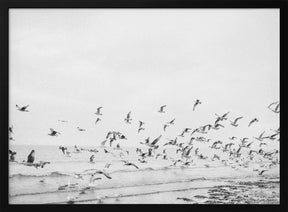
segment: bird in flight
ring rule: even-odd
[[[248,126],[249,128],[251,125],[252,124],[255,122],[256,122],[260,121],[256,118],[252,119],[254,120],[251,120]]]
[[[243,118],[244,117],[240,117],[236,118],[233,122],[231,121],[230,121],[232,126],[237,127],[238,126],[237,121]]]
[[[274,102],[269,105],[268,108],[272,111],[276,113],[279,113],[280,111],[279,106],[280,108],[280,104],[277,100],[277,102]],[[274,109],[270,107],[273,105],[274,105],[277,104],[275,108]]]
[[[163,128],[164,128],[164,132],[166,129],[169,125],[167,124],[165,124]]]
[[[130,118],[131,114],[131,110],[127,115],[125,119],[123,120],[127,121],[125,122],[131,124],[131,122],[129,122],[133,119]]]
[[[266,131],[262,132],[259,136],[260,137],[253,137],[256,139],[260,141],[261,141],[265,138],[263,136],[265,132]]]
[[[146,129],[141,127],[138,129],[138,133],[140,133],[140,131]]]
[[[144,124],[144,122],[140,121],[139,122],[139,128],[141,128]]]
[[[168,105],[164,105],[162,106],[161,106],[158,112],[161,113],[165,113],[164,108]]]
[[[26,110],[29,105],[28,105],[21,107],[20,107],[16,104],[17,109],[20,111],[24,112],[28,112],[30,111]]]
[[[174,117],[174,119],[166,123],[169,124],[174,125],[175,119]]]
[[[47,135],[54,136],[59,136],[57,135],[62,133],[56,131],[52,128],[50,128],[50,134]]]
[[[199,101],[201,100],[197,99],[194,104],[193,108],[193,112],[194,111],[197,105],[201,104],[203,103]]]
[[[80,131],[87,131],[85,129],[78,127],[76,128]]]
[[[132,166],[138,169],[140,168],[133,163],[123,160],[121,161],[124,162],[124,166]]]
[[[99,115],[103,115],[100,110],[103,108],[102,106],[97,108],[97,112],[94,114]]]
[[[13,124],[12,126],[8,128],[10,134],[11,133],[12,135],[13,131]]]
[[[95,122],[95,125],[100,121],[102,120],[99,118],[97,118]]]

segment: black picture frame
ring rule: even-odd
[[[287,193],[288,189],[287,182],[287,154],[287,112],[285,111],[286,105],[284,95],[288,91],[284,75],[287,70],[287,63],[288,59],[287,54],[287,33],[288,19],[287,14],[288,2],[284,0],[245,0],[229,1],[195,0],[191,1],[171,0],[125,0],[93,0],[72,0],[74,1],[62,0],[6,0],[1,2],[0,19],[1,27],[0,31],[1,41],[0,49],[1,53],[0,75],[1,85],[1,147],[1,167],[0,171],[1,179],[1,184],[0,189],[1,197],[0,201],[1,207],[0,211],[20,211],[24,210],[33,211],[45,210],[50,211],[55,209],[79,211],[80,210],[130,210],[140,209],[147,210],[151,209],[162,210],[177,210],[180,206],[182,210],[203,210],[240,211],[270,210],[281,211],[288,211],[288,198]],[[175,204],[167,205],[9,205],[8,202],[8,138],[9,102],[9,16],[8,14],[9,8],[113,8],[117,9],[124,8],[200,8],[266,8],[280,8],[280,90],[281,108],[285,108],[280,112],[280,120],[281,138],[280,147],[281,151],[280,158],[281,161],[280,166],[281,167],[280,176],[281,181],[280,186],[280,205],[173,205]]]

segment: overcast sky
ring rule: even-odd
[[[121,145],[136,145],[147,137],[156,138],[159,134],[163,134],[163,142],[167,138],[175,138],[186,127],[195,128],[205,124],[213,123],[216,117],[214,113],[221,114],[230,111],[229,121],[239,116],[245,116],[239,123],[239,127],[235,128],[227,122],[225,129],[206,134],[213,139],[219,136],[224,139],[236,134],[240,137],[257,136],[265,129],[269,135],[271,129],[279,128],[279,116],[267,109],[268,104],[279,100],[279,9],[273,9],[9,9],[9,70],[10,126],[13,124],[15,144],[88,145],[98,145],[110,130],[120,131],[128,137],[128,141],[120,141]],[[99,106],[103,106],[101,120],[96,126],[94,123],[97,117],[94,113]],[[163,124],[176,117],[175,125],[168,128],[167,132],[163,132]],[[132,125],[125,124],[124,119],[128,111],[132,111]],[[16,110],[15,105],[29,105],[27,113]],[[50,127],[62,133],[57,137],[48,136]],[[137,133],[139,120],[145,121],[145,131]],[[195,99],[201,100],[202,104],[192,111]],[[260,120],[249,128],[248,124],[255,116]],[[162,114],[158,113],[159,107],[166,104],[166,113]],[[85,128],[86,132],[78,132],[77,127]],[[66,119],[69,123],[60,123],[58,119]]]

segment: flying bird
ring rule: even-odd
[[[86,130],[79,127],[76,128],[80,131],[86,131]]]
[[[99,118],[97,118],[95,122],[95,125],[100,121],[102,120]]]
[[[132,166],[138,169],[140,168],[133,163],[126,161],[122,161],[126,164],[123,165],[128,166]]]
[[[140,131],[146,129],[141,127],[138,129],[138,133],[140,133]]]
[[[167,124],[165,124],[163,128],[165,132],[166,128],[170,125]]]
[[[256,122],[260,121],[256,118],[252,119],[254,120],[251,120],[248,126],[249,128],[251,125],[252,124],[255,122]]]
[[[28,112],[30,111],[26,110],[29,105],[28,105],[21,107],[20,107],[16,104],[17,109],[20,111],[24,112]]]
[[[8,128],[9,131],[12,135],[13,131],[13,124],[12,126]]]
[[[203,103],[199,101],[201,100],[197,99],[194,104],[193,108],[193,112],[194,111],[197,105],[201,104]]]
[[[253,137],[256,139],[260,141],[261,141],[265,138],[263,136],[265,132],[266,131],[262,132],[259,136],[260,137]]]
[[[131,123],[130,121],[133,119],[130,118],[131,114],[131,110],[127,115],[125,119],[123,120],[127,122],[126,123],[132,124]]]
[[[158,112],[161,113],[165,113],[164,108],[168,105],[164,105],[162,106],[161,106]]]
[[[50,128],[50,134],[47,135],[54,136],[59,136],[57,135],[62,133],[56,131],[52,128]]]
[[[231,120],[231,125],[235,127],[237,127],[238,126],[237,121],[243,118],[244,117],[240,117],[236,118],[233,122]]]
[[[174,117],[174,119],[168,122],[167,124],[169,124],[174,125],[175,119]]]
[[[139,128],[141,128],[144,124],[144,122],[140,121],[139,122]]]
[[[97,112],[94,114],[99,115],[103,115],[100,110],[103,108],[102,106],[97,108]]]

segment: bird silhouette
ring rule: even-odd
[[[17,109],[20,111],[24,112],[28,112],[30,111],[26,110],[27,109],[29,105],[28,105],[21,107],[16,104]]]
[[[168,105],[164,105],[162,106],[161,106],[158,112],[161,113],[165,113],[164,108]]]
[[[251,125],[252,124],[255,122],[256,122],[260,121],[256,118],[255,118],[251,120],[248,126],[249,128]]]
[[[78,127],[76,128],[80,131],[87,131],[85,129]]]
[[[50,134],[47,135],[54,136],[59,136],[57,135],[62,133],[58,132],[52,128],[50,128]]]
[[[238,126],[237,121],[243,118],[244,117],[240,117],[236,118],[233,122],[231,120],[231,125],[237,127]]]
[[[100,121],[102,120],[99,118],[97,118],[95,122],[95,125]]]
[[[97,112],[94,114],[99,115],[103,115],[100,110],[103,108],[102,106],[97,108]]]
[[[131,117],[131,110],[127,115],[125,119],[124,120],[126,123],[131,124],[131,122],[129,121],[133,120],[129,117]]]
[[[194,104],[193,107],[193,111],[194,111],[197,105],[201,104],[203,103],[199,101],[201,100],[197,99]]]

